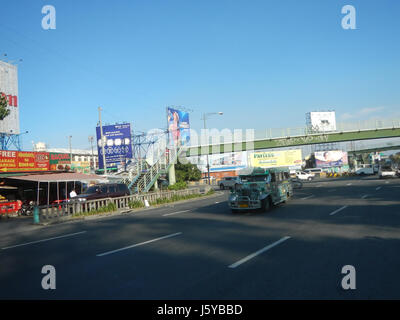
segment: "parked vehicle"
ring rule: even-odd
[[[390,166],[380,166],[378,173],[379,177],[379,179],[388,178],[386,177],[391,177],[393,178],[397,176],[396,170],[394,169],[389,165]]]
[[[273,205],[287,201],[293,195],[293,190],[288,169],[275,168],[271,169],[255,168],[249,172],[241,175],[240,174],[241,184],[238,184],[229,197],[228,203],[233,213],[237,212],[240,210],[256,209],[264,211],[268,211]]]
[[[312,174],[314,177],[317,176],[319,177],[323,171],[321,168],[310,168],[302,170],[307,173]]]
[[[309,181],[313,180],[314,176],[313,174],[302,171],[300,172],[296,172],[296,177],[300,180],[305,180]]]
[[[239,177],[224,177],[223,179],[219,181],[219,186],[221,190],[223,190],[227,188],[232,189],[236,187],[237,185],[241,183],[241,181]]]
[[[99,184],[89,187],[84,193],[77,196],[71,199],[72,200],[83,201],[99,199],[106,198],[112,198],[126,196],[131,194],[128,188],[125,184],[121,183],[107,183],[103,184]]]
[[[356,168],[355,173],[355,174],[360,175],[373,175],[374,173],[374,169],[372,165],[370,164],[364,164]]]

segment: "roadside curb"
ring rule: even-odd
[[[149,206],[151,207],[145,207],[134,209],[126,209],[119,211],[109,213],[92,215],[93,216],[81,216],[73,217],[69,216],[65,217],[61,217],[52,221],[41,222],[38,224],[31,224],[38,226],[47,226],[59,224],[64,223],[70,223],[86,221],[95,220],[106,218],[116,217],[121,216],[133,214],[139,212],[151,210],[164,207],[174,207],[175,204],[179,204],[197,201],[200,200],[209,199],[223,195],[224,193],[220,191],[215,191],[215,193],[211,195],[206,195],[199,197],[191,199],[181,200],[174,202],[164,204]]]

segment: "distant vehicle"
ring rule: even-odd
[[[242,183],[237,185],[235,189],[233,189],[228,201],[228,204],[233,213],[237,212],[241,210],[256,209],[267,212],[271,207],[273,205],[287,201],[293,195],[293,189],[288,169],[276,168],[267,169],[259,168],[254,168],[252,171],[240,176]]]
[[[378,173],[379,177],[379,179],[381,179],[389,177],[396,177],[397,174],[395,169],[394,169],[390,166],[380,166]]]
[[[313,174],[302,171],[300,172],[296,172],[296,177],[300,180],[305,180],[309,181],[313,180],[314,176]]]
[[[379,172],[379,168],[380,168],[379,164],[374,164],[373,167],[374,174],[378,173]]]
[[[219,186],[221,190],[223,190],[227,188],[232,189],[236,187],[236,185],[240,184],[241,182],[240,178],[238,177],[224,177],[223,179],[219,181]]]
[[[374,169],[372,165],[370,164],[365,164],[358,167],[356,168],[355,173],[358,175],[373,175],[374,173]]]
[[[304,172],[311,174],[314,176],[320,176],[320,174],[324,171],[320,168],[307,168],[309,169],[305,169]]]
[[[99,184],[89,187],[84,193],[77,196],[72,199],[74,200],[81,201],[94,200],[106,198],[113,198],[126,196],[131,194],[126,184],[120,183],[105,183],[103,184]]]

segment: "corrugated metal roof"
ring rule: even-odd
[[[38,182],[57,182],[80,181],[103,180],[106,178],[96,175],[92,175],[80,173],[65,172],[61,173],[39,174],[7,177],[8,179],[19,180]]]

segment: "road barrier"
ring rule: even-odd
[[[78,215],[96,211],[100,213],[103,208],[109,208],[116,209],[110,211],[120,211],[132,209],[132,203],[141,202],[144,208],[146,199],[149,203],[153,203],[160,199],[172,199],[176,197],[205,194],[209,191],[210,187],[206,186],[201,188],[193,188],[175,191],[153,192],[155,193],[137,194],[115,198],[107,198],[95,200],[81,201],[70,201],[65,203],[59,204],[40,206],[39,211],[40,222],[44,222],[74,215]]]

